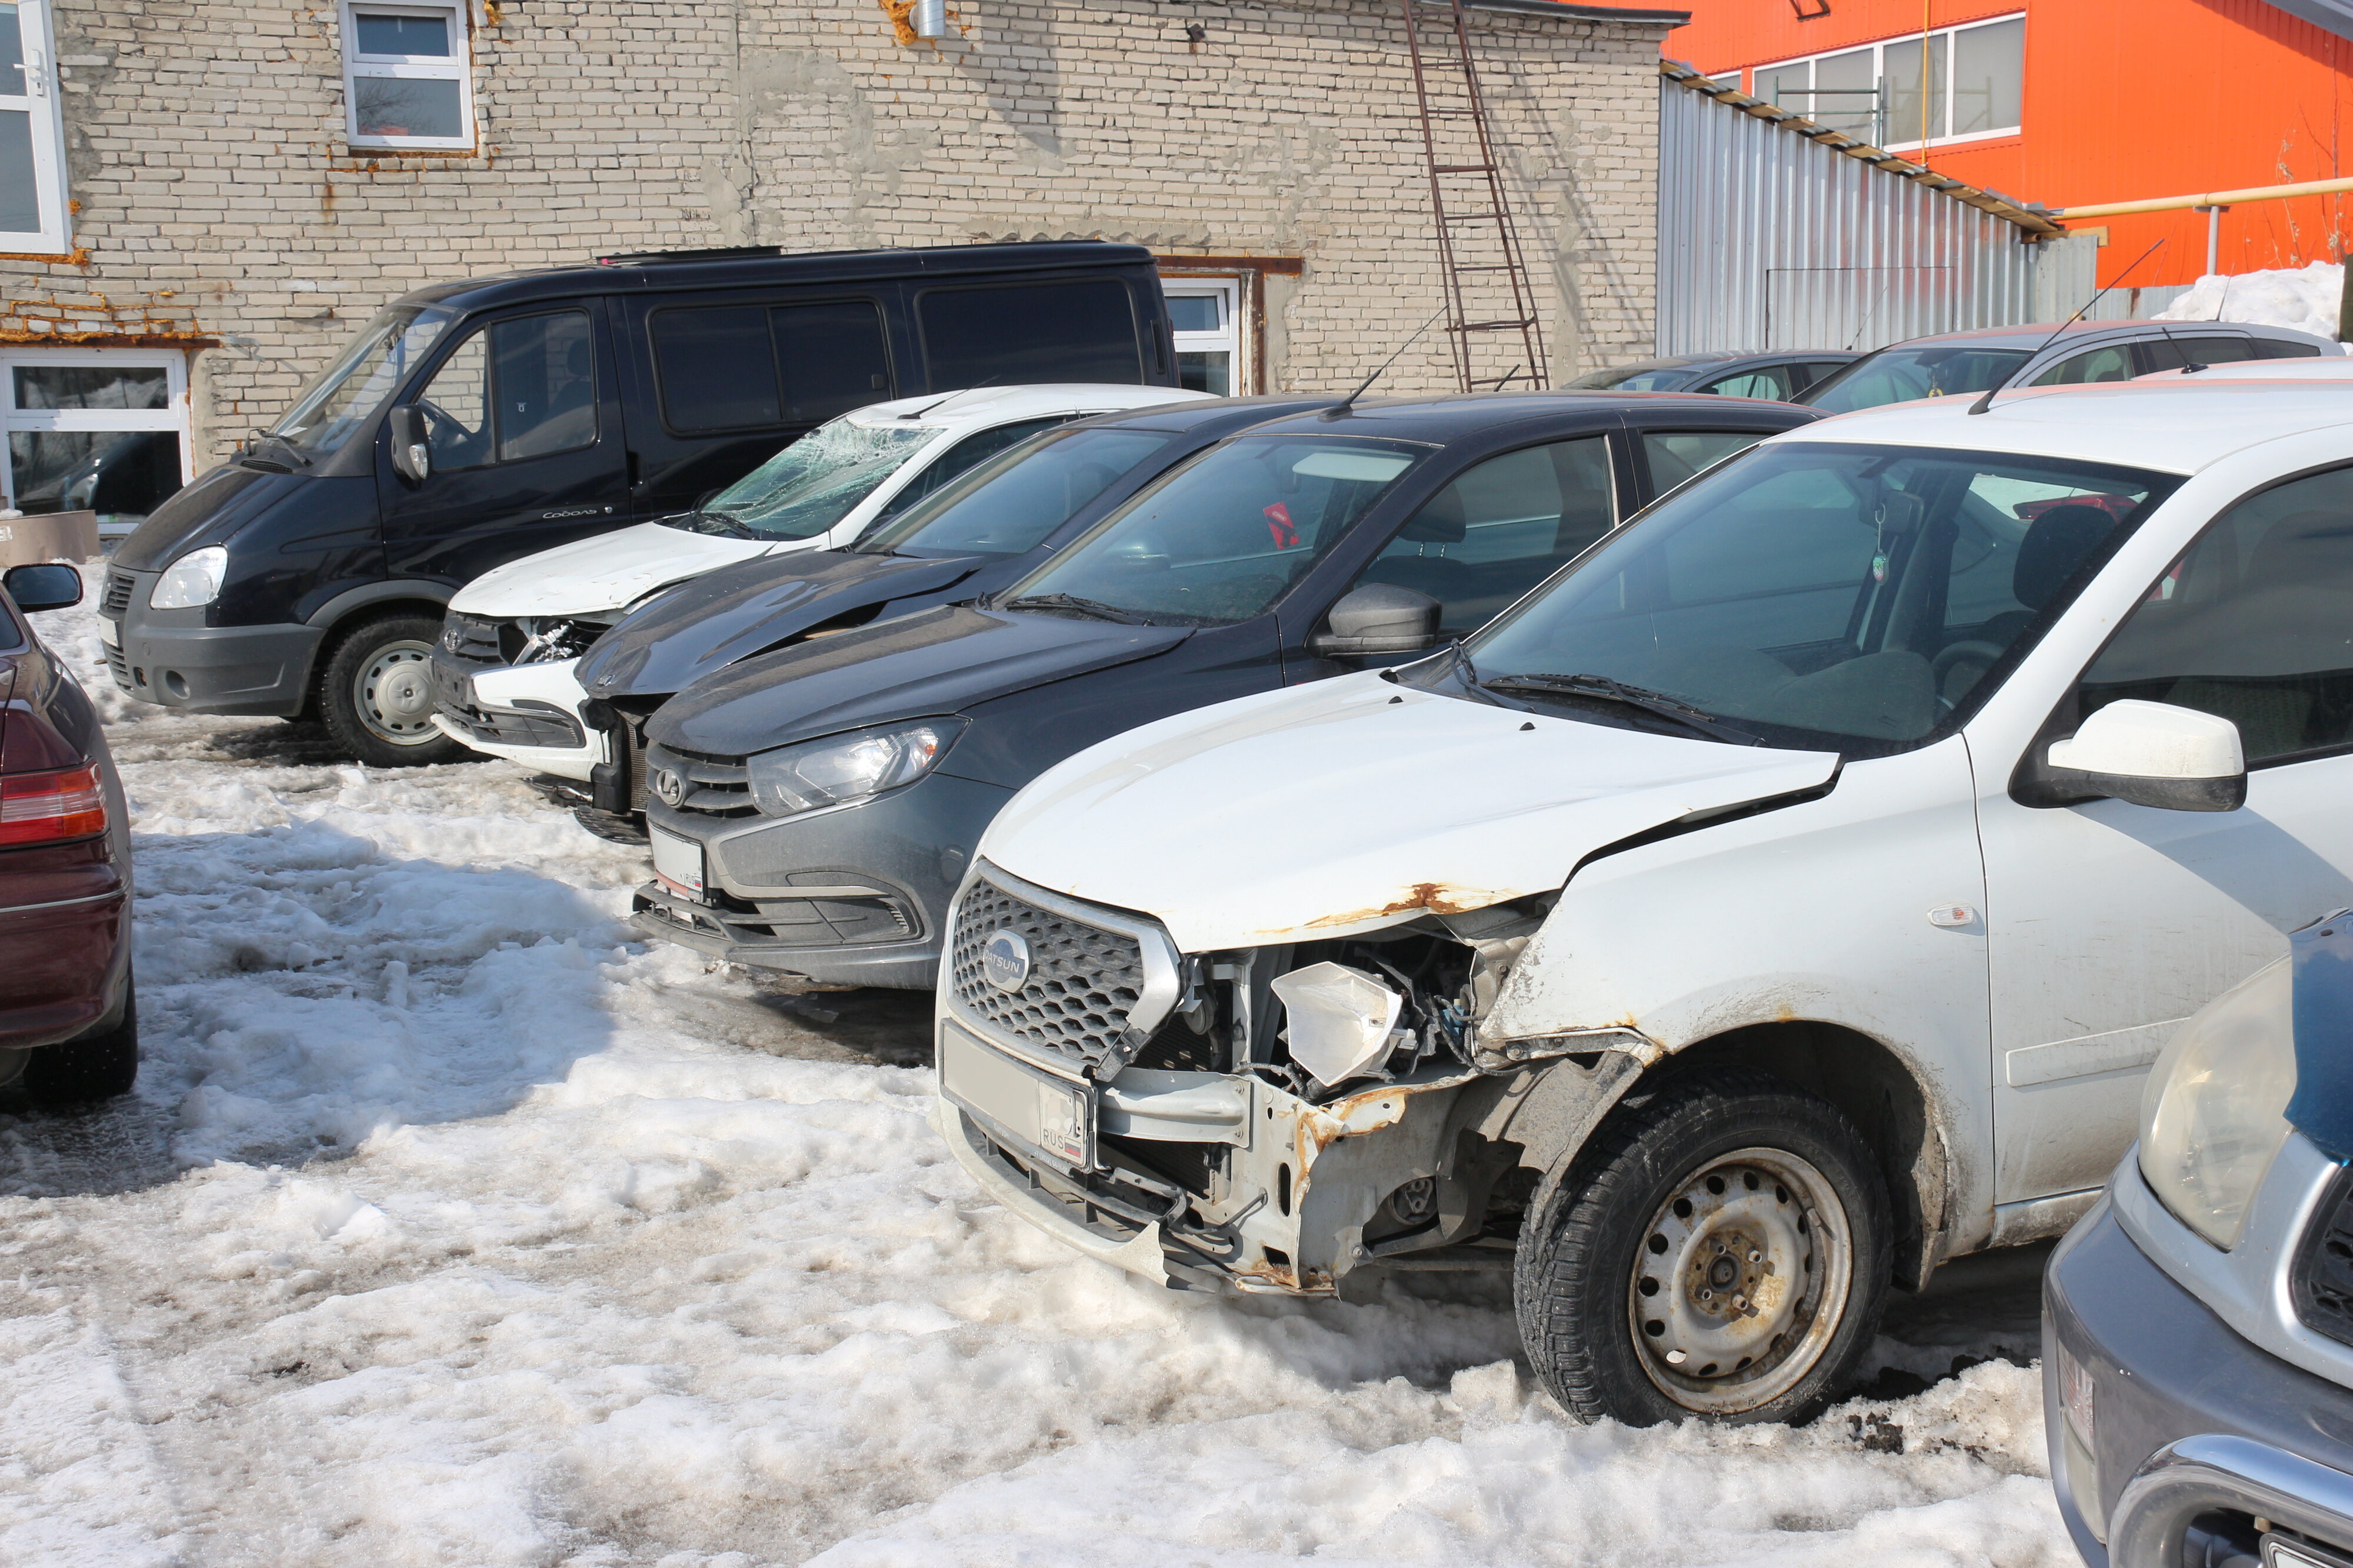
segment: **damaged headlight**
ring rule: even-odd
[[[1271,989],[1283,1004],[1288,1018],[1288,1045],[1292,1059],[1325,1087],[1335,1086],[1378,1063],[1392,1048],[1392,1037],[1404,1000],[1400,994],[1356,969],[1326,961],[1294,970],[1272,980]]]
[[[2139,1165],[2151,1192],[2184,1224],[2220,1248],[2232,1248],[2243,1228],[2249,1205],[2290,1131],[2284,1113],[2296,1084],[2292,1009],[2292,968],[2282,959],[2218,998],[2183,1025],[2156,1062],[2143,1093]]]
[[[748,769],[753,803],[765,815],[785,817],[871,795],[912,783],[935,767],[967,721],[960,718],[942,718],[860,731],[755,754],[749,759]]]
[[[523,618],[516,623],[522,638],[510,663],[519,666],[544,662],[554,662],[580,658],[607,627],[602,623],[559,617]]]

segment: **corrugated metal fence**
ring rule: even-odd
[[[1657,353],[1870,347],[1924,334],[2063,318],[2091,294],[2093,246],[2087,240],[2021,244],[2021,230],[2010,222],[1670,80],[1662,80]]]

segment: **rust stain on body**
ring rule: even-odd
[[[1320,917],[1308,922],[1309,929],[1345,926],[1419,910],[1443,914],[1457,914],[1486,907],[1512,895],[1449,888],[1435,882],[1413,883],[1408,896],[1384,905]]]

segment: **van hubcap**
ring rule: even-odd
[[[1712,1159],[1689,1174],[1652,1216],[1637,1250],[1629,1288],[1630,1327],[1647,1374],[1670,1397],[1692,1411],[1721,1415],[1756,1408],[1788,1392],[1819,1363],[1843,1316],[1852,1283],[1852,1243],[1845,1211],[1830,1182],[1812,1163],[1785,1151],[1751,1147]]]
[[[354,677],[353,695],[357,714],[369,731],[392,743],[408,745],[427,743],[440,735],[430,721],[434,710],[429,675],[430,645],[406,638],[382,646]]]

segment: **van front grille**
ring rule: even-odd
[[[2323,1199],[2291,1265],[2290,1285],[2296,1315],[2306,1326],[2337,1342],[2353,1345],[2353,1171],[2339,1174]]]
[[[126,571],[110,570],[99,609],[100,614],[109,618],[121,619],[125,614],[136,584],[135,576]]]

